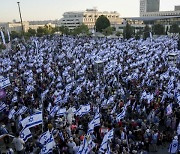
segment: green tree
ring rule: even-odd
[[[119,36],[117,37],[121,36],[122,33],[119,31],[117,31],[116,34],[116,36]]]
[[[29,27],[28,32],[30,35],[31,36],[35,36],[36,34],[36,30],[35,30],[31,28],[30,29]]]
[[[170,33],[179,33],[180,31],[179,25],[177,24],[172,24],[170,28]]]
[[[165,33],[165,27],[163,25],[159,24],[155,24],[153,27],[153,31],[155,35],[164,35]]]
[[[133,35],[133,27],[129,24],[127,23],[123,30],[123,37],[126,39],[130,39]]]
[[[37,30],[37,35],[38,37],[42,37],[44,34],[44,28],[42,27],[38,27]]]
[[[103,30],[103,34],[106,36],[112,35],[113,33],[113,28],[111,27],[107,27],[107,28]]]
[[[89,34],[89,30],[87,26],[88,25],[83,24],[77,27],[72,30],[72,34],[75,35],[83,34],[88,35]]]
[[[143,39],[148,39],[146,38],[150,37],[150,31],[151,31],[149,26],[147,25],[145,25],[143,32]]]
[[[12,39],[19,38],[21,38],[21,33],[19,33],[15,31],[11,31],[11,35],[10,33]]]
[[[103,32],[103,30],[110,26],[110,22],[108,18],[106,16],[102,15],[101,16],[100,15],[96,21],[95,26],[96,26],[96,30],[99,32]]]
[[[60,26],[62,27],[59,27],[59,31],[63,34],[68,35],[70,32],[69,28],[64,26]]]

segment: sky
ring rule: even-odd
[[[121,14],[119,15],[122,17],[138,17],[139,15],[139,1],[141,0],[0,0],[0,22],[10,22],[14,20],[19,21],[20,21],[18,8],[17,1],[19,1],[22,14],[23,21],[49,20],[56,20],[62,18],[63,13],[69,11],[83,11],[87,9],[91,9],[95,7],[100,11],[116,11]],[[160,0],[160,11],[167,11],[174,10],[174,6],[176,5],[180,5],[180,0]]]

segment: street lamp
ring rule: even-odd
[[[21,20],[22,32],[22,36],[24,34],[24,30],[22,21],[22,17],[20,7],[20,2],[17,2],[19,10],[20,20]]]

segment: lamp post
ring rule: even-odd
[[[22,17],[20,7],[20,2],[17,2],[19,10],[19,12],[21,23],[22,31],[22,35],[24,35],[24,30],[22,21]]]

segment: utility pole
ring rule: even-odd
[[[97,7],[94,7],[95,14],[95,18],[94,29],[94,35],[96,32],[96,21],[97,17],[96,10],[97,12]]]
[[[22,32],[23,37],[24,35],[24,30],[22,21],[22,17],[20,7],[20,2],[17,2],[19,10],[19,13],[21,22]]]

